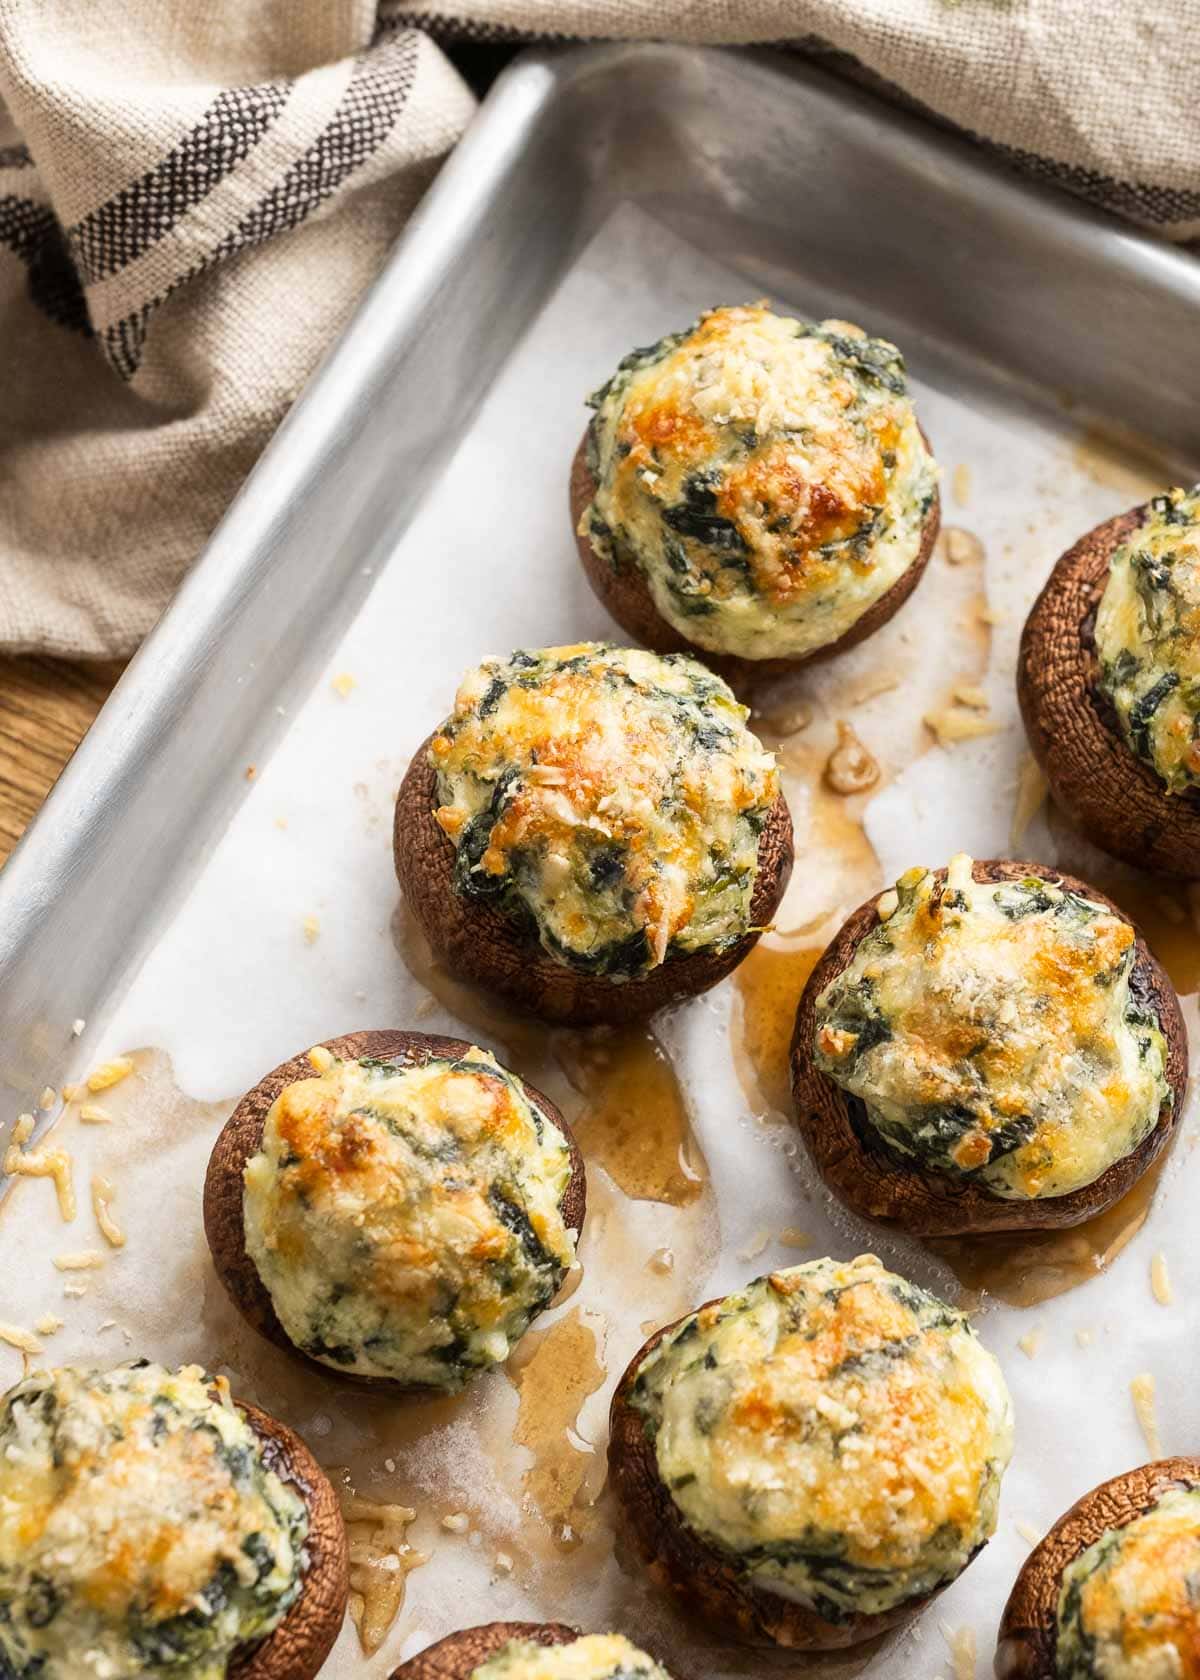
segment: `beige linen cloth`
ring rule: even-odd
[[[374,0],[0,0],[0,647],[100,658],[128,654],[150,626],[388,250],[437,165],[471,119],[474,99],[447,56],[458,42],[625,37],[797,45],[876,80],[1030,172],[1178,241],[1200,237],[1200,0],[578,0],[449,0],[445,9]]]

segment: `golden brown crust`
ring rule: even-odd
[[[547,1020],[578,1026],[635,1021],[664,1006],[709,989],[743,961],[760,936],[753,931],[722,952],[699,952],[669,960],[639,979],[619,983],[606,977],[582,975],[550,957],[539,944],[534,930],[496,907],[460,896],[453,883],[454,846],[435,821],[436,775],[428,761],[429,737],[416,752],[401,785],[395,810],[394,857],[400,887],[436,958],[451,974],[504,996],[524,1011]],[[770,922],[784,893],[793,862],[792,826],[782,793],[768,814],[758,847],[758,873],[751,901],[751,926],[760,928]]]
[[[214,1143],[206,1175],[203,1202],[204,1226],[216,1272],[231,1300],[246,1321],[262,1335],[325,1375],[379,1391],[417,1398],[445,1392],[422,1385],[406,1385],[389,1379],[345,1372],[308,1356],[292,1343],[277,1316],[270,1296],[246,1250],[243,1214],[243,1174],[246,1163],[259,1149],[267,1113],[280,1092],[289,1084],[314,1075],[306,1050],[275,1068],[242,1098]],[[457,1059],[473,1047],[464,1040],[397,1030],[366,1030],[327,1040],[323,1046],[340,1059],[378,1058],[406,1066],[419,1066],[434,1058]],[[537,1089],[521,1081],[526,1096],[564,1136],[570,1153],[571,1176],[560,1203],[564,1224],[578,1232],[582,1227],[586,1205],[586,1180],[583,1160],[570,1128],[555,1105]]]
[[[839,1198],[864,1217],[899,1225],[918,1237],[1054,1228],[1081,1224],[1121,1198],[1155,1161],[1166,1146],[1182,1114],[1188,1078],[1187,1034],[1175,989],[1139,933],[1131,984],[1140,1000],[1152,1007],[1161,1022],[1167,1048],[1166,1076],[1175,1102],[1163,1105],[1155,1128],[1131,1154],[1114,1163],[1092,1183],[1060,1197],[1016,1201],[996,1197],[975,1180],[956,1180],[921,1169],[887,1147],[867,1121],[862,1103],[817,1069],[811,1055],[818,995],[850,964],[861,940],[878,924],[875,896],[849,916],[813,971],[799,1002],[791,1050],[792,1090],[796,1121],[819,1173]],[[1119,907],[1090,884],[1042,865],[1005,860],[974,863],[975,880],[1011,880],[1034,874],[1080,893],[1122,915]]]
[[[749,1582],[731,1559],[688,1527],[659,1474],[654,1447],[630,1395],[642,1362],[682,1319],[655,1331],[634,1356],[615,1391],[610,1412],[609,1475],[621,1512],[621,1536],[655,1585],[677,1594],[689,1613],[699,1615],[723,1633],[745,1644],[803,1650],[836,1650],[859,1644],[905,1623],[939,1594],[928,1594],[882,1614],[857,1616],[835,1624],[791,1600]],[[719,1304],[721,1296],[693,1310]]]
[[[1147,511],[1144,505],[1096,526],[1059,559],[1029,615],[1023,631],[1017,669],[1018,696],[1029,742],[1057,803],[1091,840],[1108,852],[1140,868],[1189,879],[1200,879],[1200,792],[1170,794],[1152,769],[1135,755],[1122,737],[1113,708],[1099,689],[1094,623],[1114,550],[1135,531]]]
[[[538,1623],[498,1621],[460,1630],[441,1639],[395,1669],[389,1680],[468,1680],[475,1669],[512,1641],[519,1640],[550,1646],[574,1643],[579,1636],[576,1630],[562,1623]]]
[[[617,623],[640,644],[657,653],[685,652],[693,654],[730,684],[737,692],[744,692],[814,662],[824,660],[850,648],[869,637],[896,613],[917,585],[929,561],[940,527],[940,498],[936,490],[925,519],[920,550],[909,568],[840,638],[806,656],[758,660],[715,654],[686,639],[660,615],[641,569],[636,566],[615,567],[594,551],[589,539],[577,531],[582,514],[595,494],[596,482],[586,460],[587,430],[572,462],[569,493],[572,524],[580,560],[593,591]]]
[[[1056,1680],[1057,1604],[1064,1570],[1108,1530],[1123,1527],[1142,1515],[1175,1488],[1190,1489],[1200,1485],[1200,1458],[1170,1458],[1134,1468],[1090,1490],[1058,1520],[1038,1546],[1030,1553],[1015,1582],[1002,1617],[995,1661],[996,1680]]]
[[[300,1493],[309,1512],[309,1529],[305,1545],[308,1556],[301,1592],[280,1625],[266,1639],[235,1654],[228,1665],[229,1680],[314,1680],[334,1644],[344,1620],[349,1591],[346,1535],[337,1493],[301,1439],[291,1429],[253,1405],[239,1402],[238,1407],[263,1445],[263,1458],[268,1467]]]

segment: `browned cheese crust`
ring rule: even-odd
[[[395,867],[402,892],[437,960],[453,975],[510,999],[518,1008],[547,1020],[578,1026],[635,1021],[664,1006],[710,989],[742,962],[760,936],[751,931],[727,950],[672,958],[640,978],[618,983],[604,976],[586,976],[551,958],[540,946],[534,927],[488,904],[461,896],[453,886],[454,846],[435,821],[436,775],[427,758],[431,737],[420,746],[405,775],[396,804],[394,830]],[[793,864],[793,840],[790,816],[782,793],[770,810],[758,846],[758,871],[750,907],[752,928],[769,924],[782,898]]]
[[[925,1170],[887,1147],[870,1124],[861,1102],[816,1068],[811,1052],[818,995],[850,964],[862,939],[878,924],[875,896],[849,916],[813,971],[799,1001],[791,1050],[791,1075],[795,1118],[818,1172],[838,1197],[862,1216],[900,1226],[918,1237],[1068,1227],[1084,1222],[1121,1198],[1152,1165],[1170,1140],[1183,1110],[1188,1078],[1187,1034],[1174,986],[1138,934],[1131,985],[1139,1001],[1150,1006],[1158,1016],[1166,1042],[1166,1077],[1175,1102],[1163,1105],[1156,1125],[1134,1152],[1116,1162],[1090,1184],[1062,1196],[1024,1200],[1003,1200],[969,1179],[959,1181]],[[972,874],[976,881],[1012,880],[1035,874],[1124,914],[1110,899],[1086,882],[1037,864],[1011,861],[976,861]],[[945,869],[934,872],[944,881]]]
[[[314,1076],[307,1050],[275,1068],[241,1099],[215,1142],[207,1170],[203,1201],[204,1227],[217,1274],[235,1307],[256,1331],[327,1377],[399,1396],[420,1398],[444,1392],[424,1385],[406,1385],[389,1379],[342,1371],[311,1358],[292,1343],[275,1312],[271,1297],[246,1249],[243,1210],[243,1174],[247,1161],[259,1150],[267,1114],[281,1091],[290,1083]],[[472,1048],[465,1040],[394,1030],[365,1030],[326,1040],[323,1046],[340,1059],[378,1058],[403,1066],[420,1066],[433,1059],[458,1059]],[[564,1135],[570,1153],[571,1175],[560,1204],[564,1224],[578,1232],[582,1227],[586,1204],[586,1183],[583,1159],[570,1129],[555,1105],[534,1087],[521,1082],[528,1100]]]
[[[574,1643],[580,1635],[566,1624],[498,1621],[461,1630],[444,1637],[395,1669],[389,1680],[468,1680],[475,1669],[512,1641],[519,1640],[550,1646]]]
[[[577,530],[583,513],[595,494],[596,482],[586,460],[587,430],[573,460],[570,479],[570,504],[572,524],[580,560],[593,591],[617,623],[640,644],[656,653],[687,652],[697,657],[741,693],[807,665],[849,649],[873,634],[899,610],[917,585],[930,558],[940,527],[940,500],[937,490],[925,519],[921,548],[909,568],[840,638],[810,654],[795,658],[752,659],[719,655],[688,641],[660,615],[641,568],[631,565],[617,568],[595,552],[588,538]]]
[[[938,1594],[918,1598],[887,1612],[833,1623],[798,1604],[747,1581],[732,1559],[688,1527],[659,1474],[654,1447],[646,1432],[642,1416],[629,1398],[643,1360],[683,1321],[682,1317],[649,1337],[628,1365],[614,1394],[610,1415],[609,1476],[621,1513],[620,1537],[655,1584],[677,1595],[688,1614],[699,1615],[723,1635],[745,1644],[803,1650],[834,1650],[862,1643],[906,1622]],[[719,1297],[693,1310],[700,1312],[724,1298]]]
[[[1002,1616],[995,1662],[996,1680],[1056,1680],[1057,1606],[1064,1570],[1109,1530],[1125,1526],[1145,1513],[1167,1494],[1178,1488],[1191,1489],[1200,1485],[1200,1458],[1171,1458],[1140,1466],[1097,1486],[1065,1513],[1028,1557],[1017,1578]]]
[[[349,1591],[346,1535],[337,1493],[304,1443],[291,1429],[253,1405],[239,1402],[238,1407],[262,1443],[264,1463],[301,1495],[309,1511],[309,1529],[305,1544],[309,1560],[300,1594],[280,1625],[266,1639],[234,1655],[228,1666],[228,1680],[314,1680],[337,1639],[345,1615]]]
[[[1141,868],[1189,879],[1200,879],[1200,793],[1169,794],[1153,770],[1133,753],[1122,736],[1113,708],[1101,691],[1093,628],[1113,551],[1131,536],[1146,514],[1143,506],[1097,525],[1060,558],[1031,611],[1023,631],[1017,669],[1018,696],[1029,742],[1057,803],[1091,840],[1109,853]]]

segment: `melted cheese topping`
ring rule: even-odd
[[[38,1373],[7,1391],[0,1419],[0,1670],[24,1680],[123,1680],[170,1673],[174,1680],[223,1680],[231,1653],[275,1629],[301,1589],[309,1515],[302,1499],[264,1465],[259,1438],[198,1366],[174,1372],[138,1361],[106,1372],[62,1370]]]
[[[1159,1021],[1131,988],[1135,933],[1124,917],[1037,877],[1002,883],[974,882],[969,857],[953,858],[942,886],[930,872],[914,868],[880,902],[881,923],[862,940],[851,963],[817,999],[814,1051],[817,1066],[864,1103],[867,1118],[891,1148],[938,1172],[975,1177],[996,1196],[1015,1199],[1059,1196],[1088,1184],[1144,1141],[1171,1095],[1165,1076],[1166,1047]]]
[[[1153,1508],[1126,1526],[1108,1531],[1064,1570],[1059,1600],[1056,1662],[1059,1680],[1200,1680],[1200,1491],[1175,1490],[1165,1495]]]
[[[902,576],[920,552],[924,522],[935,492],[936,472],[908,398],[902,358],[895,347],[845,322],[806,323],[755,306],[713,309],[688,330],[627,356],[610,382],[589,400],[597,411],[588,431],[589,463],[598,487],[578,529],[615,568],[640,567],[660,614],[694,645],[717,652],[754,659],[806,655],[838,639]]]
[[[489,897],[533,919],[548,954],[570,967],[619,980],[642,973],[677,954],[725,948],[746,934],[757,867],[758,837],[780,787],[774,759],[744,725],[748,714],[724,684],[692,659],[586,643],[487,660],[463,679],[452,715],[430,747],[441,803],[436,819],[457,848],[455,886],[467,897]]]
[[[568,1644],[545,1647],[531,1641],[513,1640],[472,1672],[468,1680],[669,1680],[669,1676],[657,1663],[621,1635],[585,1635]]]
[[[564,1136],[529,1102],[519,1082],[488,1053],[474,1048],[460,1061],[433,1060],[418,1068],[373,1061],[332,1061],[318,1076],[286,1086],[268,1112],[260,1150],[247,1164],[243,1181],[246,1247],[294,1345],[324,1363],[361,1374],[457,1390],[472,1372],[504,1360],[535,1314],[550,1302],[574,1256],[574,1237],[564,1226],[559,1204],[570,1177],[570,1155]]]
[[[1000,1368],[959,1313],[885,1269],[869,1254],[846,1264],[822,1259],[770,1275],[685,1319],[643,1362],[631,1396],[652,1434],[659,1473],[686,1524],[735,1560],[756,1585],[786,1595],[833,1622],[884,1611],[931,1591],[958,1575],[994,1530],[1000,1478],[1011,1454],[1011,1409]]]
[[[1095,633],[1102,688],[1114,705],[1125,738],[1133,753],[1156,772],[1170,794],[1200,787],[1200,488],[1189,493],[1178,488],[1153,499],[1138,530],[1112,554],[1107,584],[1098,609]]]

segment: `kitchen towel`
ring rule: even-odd
[[[100,658],[129,654],[150,626],[384,256],[440,161],[470,121],[475,100],[451,59],[471,43],[618,38],[781,44],[814,53],[981,142],[1015,167],[1175,240],[1200,239],[1200,0],[1095,6],[1092,0],[456,0],[442,8],[366,0],[0,0],[0,648]]]

